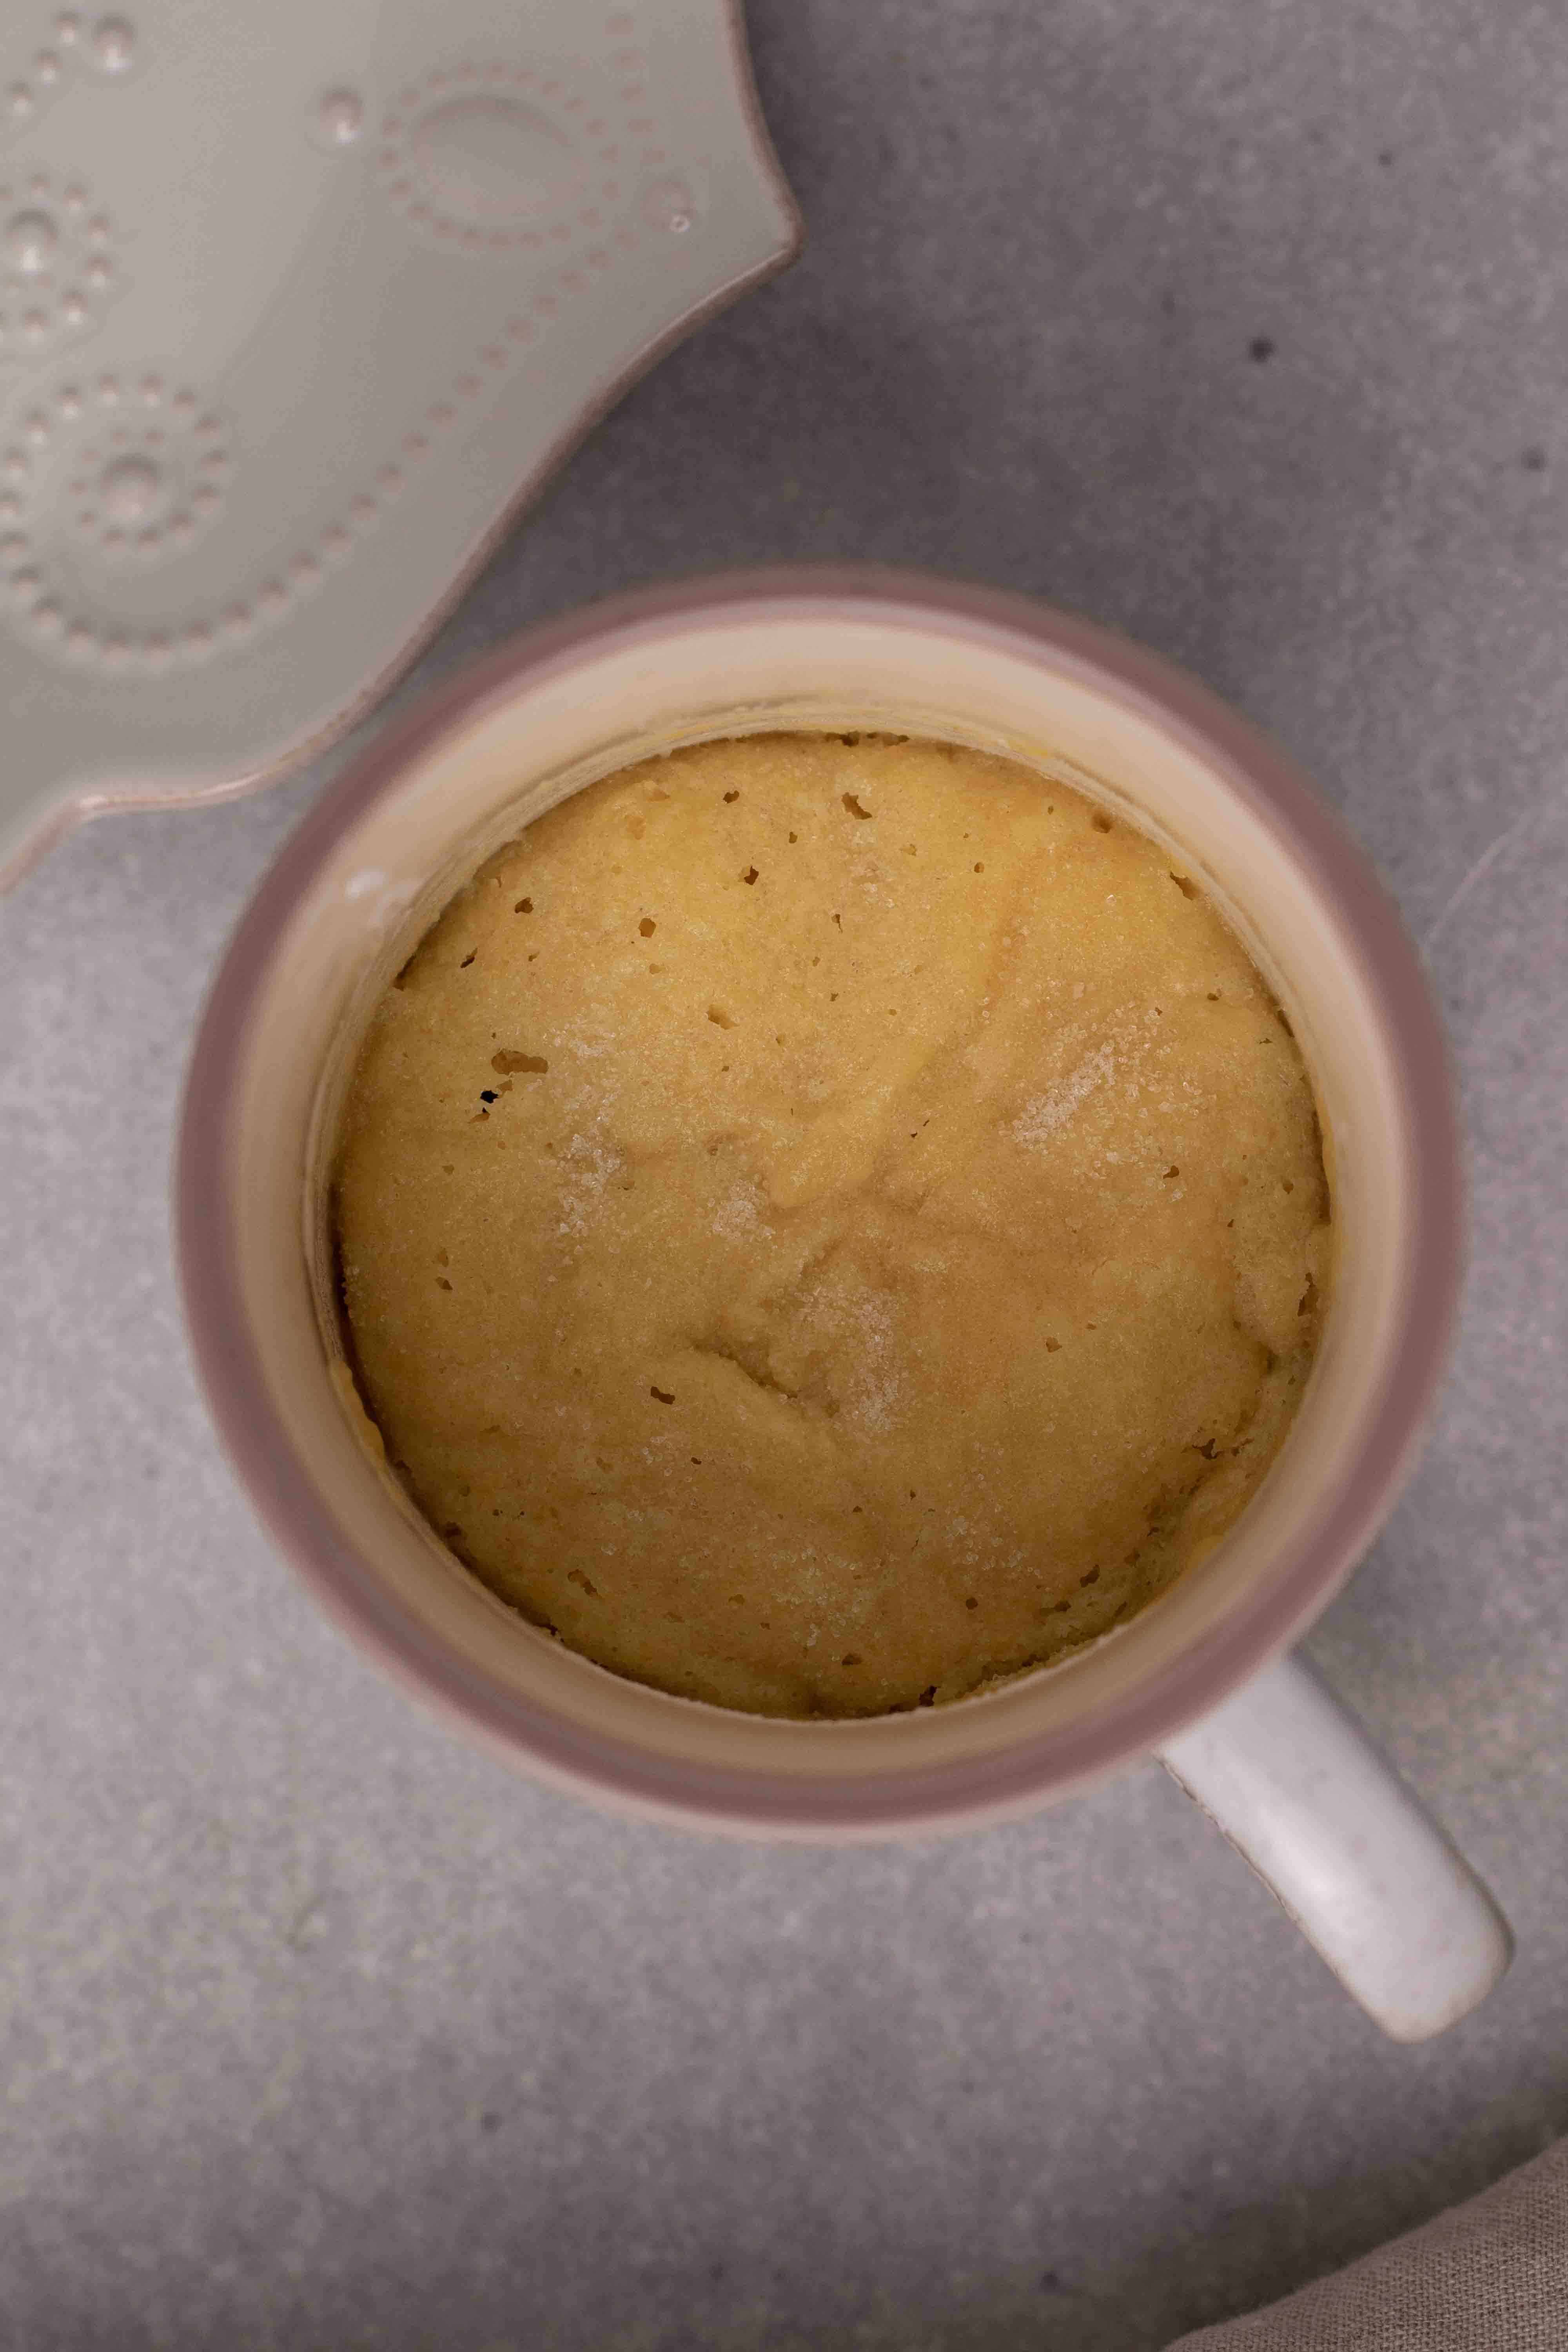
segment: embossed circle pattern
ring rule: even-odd
[[[377,163],[383,187],[423,241],[471,253],[539,250],[602,229],[624,209],[628,175],[638,161],[630,141],[652,133],[652,121],[632,119],[646,96],[640,53],[621,50],[611,58],[611,79],[492,59],[438,67],[398,93],[382,119]]]
[[[123,82],[142,62],[142,50],[134,25],[123,16],[105,16],[90,22],[74,9],[56,16],[50,37],[33,55],[23,75],[0,88],[0,124],[33,125],[72,79],[82,75]],[[8,21],[0,30],[9,32]]]
[[[94,206],[81,180],[58,181],[40,170],[22,179],[0,182],[0,368],[47,359],[62,345],[93,328],[118,291],[121,276],[110,219]]]
[[[161,375],[150,373],[131,380],[106,373],[89,384],[68,383],[21,416],[19,432],[0,447],[0,576],[9,616],[30,637],[68,656],[116,668],[163,667],[180,655],[182,632],[104,625],[86,614],[118,570],[151,568],[184,554],[219,515],[232,468],[227,425],[190,387],[172,389]],[[204,651],[209,631],[191,642]]]
[[[496,61],[437,68],[401,93],[384,116],[375,166],[385,192],[421,237],[449,251],[538,251],[545,264],[449,382],[303,543],[231,601],[151,625],[134,576],[157,572],[156,604],[165,607],[181,577],[180,560],[220,512],[232,463],[226,424],[191,387],[172,391],[158,374],[58,383],[51,395],[0,425],[0,616],[34,646],[72,664],[148,677],[203,662],[280,623],[344,563],[422,471],[441,440],[481,410],[492,385],[548,339],[555,323],[648,234],[686,233],[700,207],[657,139],[641,52],[621,46],[593,79]],[[0,289],[9,313],[13,283],[56,300],[59,331],[87,325],[115,279],[110,226],[77,184],[57,189],[37,174],[0,194]],[[88,69],[114,78],[142,60],[127,20],[58,18],[59,46]],[[319,145],[347,155],[359,145],[366,117],[359,93],[338,88],[318,100],[307,129]],[[633,32],[632,14],[619,7],[602,21],[613,43]]]
[[[232,468],[226,427],[216,415],[204,412],[188,387],[167,399],[160,379],[148,378],[127,394],[110,378],[100,383],[96,400],[84,407],[81,422],[62,417],[62,431],[52,453],[59,470],[54,486],[78,544],[111,563],[149,564],[183,551],[218,517]]]

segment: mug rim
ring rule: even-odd
[[[1275,1658],[1320,1613],[1370,1546],[1404,1486],[1445,1369],[1462,1279],[1463,1177],[1456,1096],[1443,1030],[1418,956],[1394,905],[1340,820],[1285,752],[1198,680],[1152,651],[1039,598],[898,566],[805,562],[710,572],[620,593],[531,626],[467,667],[374,736],[295,828],[247,902],[209,989],[188,1069],[174,1161],[174,1229],[179,1276],[195,1368],[218,1433],[250,1501],[279,1548],[350,1639],[412,1693],[510,1762],[557,1786],[620,1809],[741,1834],[833,1840],[907,1835],[1019,1816],[1158,1747]],[[621,649],[714,621],[833,609],[989,641],[1073,676],[1177,737],[1269,824],[1354,938],[1401,1089],[1400,1119],[1409,1140],[1409,1235],[1394,1339],[1380,1390],[1324,1507],[1206,1637],[1080,1723],[1046,1729],[984,1757],[836,1781],[680,1762],[565,1720],[488,1680],[403,1612],[335,1523],[298,1459],[272,1403],[245,1310],[232,1225],[238,1100],[251,1009],[292,915],[346,834],[447,738],[530,687],[612,646]]]

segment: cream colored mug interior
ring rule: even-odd
[[[1408,1139],[1385,1024],[1331,891],[1187,733],[1068,661],[1057,670],[1034,649],[908,614],[751,611],[699,613],[650,643],[595,639],[472,710],[403,772],[337,844],[278,942],[251,1008],[237,1091],[237,1277],[268,1390],[299,1458],[346,1540],[424,1632],[478,1673],[553,1716],[657,1758],[808,1783],[979,1759],[1089,1718],[1204,1644],[1322,1507],[1389,1373],[1413,1213]],[[1089,793],[1169,846],[1207,887],[1279,993],[1317,1088],[1333,1192],[1338,1276],[1318,1362],[1283,1452],[1241,1519],[1213,1553],[1134,1620],[1077,1654],[993,1692],[948,1706],[857,1722],[757,1718],[657,1692],[608,1673],[507,1610],[446,1551],[366,1444],[340,1339],[328,1203],[333,1139],[346,1078],[375,1001],[445,902],[485,856],[552,803],[624,764],[657,751],[748,730],[853,726],[931,735],[1007,754]]]

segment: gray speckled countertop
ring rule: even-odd
[[[1389,1531],[1311,1645],[1497,1887],[1521,1935],[1513,1975],[1477,2017],[1416,2051],[1383,2043],[1171,1784],[1152,1768],[1026,1825],[918,1852],[754,1853],[602,1821],[459,1748],[354,1660],[268,1551],[218,1455],[188,1370],[168,1263],[165,1181],[178,1084],[206,974],[248,890],[326,771],[224,809],[102,822],[54,854],[0,909],[5,1335],[2,1358],[0,2342],[21,2352],[796,2352],[1134,2351],[1280,2291],[1480,2184],[1568,2126],[1568,20],[1526,0],[755,0],[751,17],[765,106],[813,234],[801,266],[680,348],[604,425],[494,564],[421,667],[428,678],[523,621],[632,579],[719,560],[830,552],[921,561],[1041,591],[1131,631],[1197,669],[1291,745],[1349,816],[1426,944],[1456,1041],[1473,1141],[1474,1258],[1459,1352],[1432,1447]]]

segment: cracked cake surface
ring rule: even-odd
[[[950,744],[857,734],[746,736],[670,753],[605,779],[536,821],[454,897],[376,1010],[349,1091],[335,1173],[338,1240],[356,1380],[394,1465],[433,1527],[497,1594],[605,1666],[679,1695],[772,1715],[858,1716],[959,1698],[1081,1644],[1146,1604],[1233,1523],[1279,1450],[1310,1367],[1330,1280],[1330,1203],[1311,1084],[1286,1019],[1247,953],[1180,861],[1097,803],[1031,768]]]

